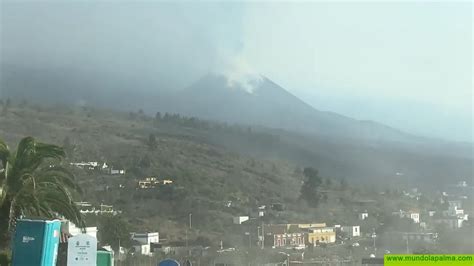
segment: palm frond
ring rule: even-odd
[[[50,180],[48,181],[56,180],[56,182],[71,189],[73,189],[80,193],[82,192],[79,186],[76,184],[74,175],[69,171],[65,168],[60,166],[54,166],[50,167],[48,166],[43,169],[39,170],[37,174],[37,178],[40,182],[44,180]]]
[[[45,202],[54,213],[63,215],[67,219],[71,221],[80,227],[84,227],[83,217],[78,208],[74,202],[69,191],[64,187],[59,186],[53,183],[47,183],[43,182],[45,183],[41,183],[41,188],[37,191],[40,195],[40,199]]]
[[[65,157],[64,150],[60,147],[55,145],[47,144],[36,142],[34,138],[30,137],[24,137],[20,142],[18,146],[15,158],[14,165],[14,169],[15,173],[20,175],[24,172],[32,172],[39,168],[44,161],[48,159],[61,159]]]
[[[0,141],[0,161],[2,165],[1,164],[0,171],[0,186],[1,186],[6,176],[8,165],[8,160],[10,156],[10,152],[8,147],[6,143],[1,140]]]
[[[7,144],[2,140],[0,140],[0,159],[5,167],[5,162],[6,162],[10,154],[10,152]]]
[[[55,163],[50,166],[50,162],[62,160],[65,156],[64,150],[58,146],[36,142],[34,138],[30,137],[26,137],[20,141],[14,156],[11,155],[5,143],[0,140],[0,160],[5,160],[4,166],[8,164],[8,173],[3,173],[4,178],[0,180],[0,207],[7,201],[2,201],[2,197],[8,198],[9,211],[8,218],[10,229],[16,223],[16,219],[21,215],[33,216],[47,218],[57,218],[61,216],[70,220],[80,227],[84,227],[83,217],[73,200],[71,191],[80,191],[79,187],[75,184],[73,175],[65,168]]]

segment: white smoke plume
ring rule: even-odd
[[[213,71],[214,73],[225,76],[227,78],[228,86],[232,88],[237,88],[242,89],[251,94],[255,93],[255,92],[259,85],[263,80],[262,75],[251,66],[245,59],[242,55],[225,55],[222,53]]]

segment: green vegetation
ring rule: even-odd
[[[94,161],[105,162],[114,169],[126,169],[126,175],[112,175],[101,170],[80,169],[73,166],[64,166],[74,174],[84,193],[75,195],[75,200],[113,205],[114,209],[122,211],[119,224],[110,228],[125,226],[123,231],[158,231],[163,239],[183,242],[187,239],[191,243],[198,241],[217,246],[222,239],[226,246],[248,246],[249,238],[241,235],[237,227],[232,225],[232,216],[255,214],[257,206],[283,206],[283,208],[270,208],[263,219],[264,223],[307,222],[325,222],[329,224],[361,225],[361,231],[364,235],[376,231],[378,236],[382,231],[413,230],[415,225],[405,219],[395,218],[391,212],[411,208],[424,210],[436,207],[436,202],[428,198],[417,200],[404,197],[400,186],[395,186],[389,180],[384,186],[361,179],[356,179],[350,172],[343,178],[327,174],[327,165],[337,168],[338,163],[331,164],[310,152],[306,153],[298,148],[298,143],[289,143],[285,132],[281,135],[260,129],[212,122],[171,114],[158,114],[154,117],[149,117],[142,112],[120,113],[94,109],[88,107],[76,108],[58,106],[45,107],[29,104],[23,107],[11,106],[6,114],[0,117],[0,135],[9,143],[15,143],[26,135],[32,135],[47,142],[65,146],[68,162]],[[96,222],[100,230],[99,241],[118,246],[117,238],[125,241],[125,236],[117,237],[116,231],[110,231],[105,218]],[[172,180],[173,184],[163,185],[148,189],[138,189],[138,181],[148,177],[155,177],[159,180]],[[286,152],[306,158],[298,163],[280,158]],[[357,220],[357,213],[366,210],[370,213],[369,218],[363,221]],[[190,214],[192,214],[192,229],[186,231]],[[308,142],[308,148],[320,145]],[[348,162],[346,168],[357,167]],[[372,239],[368,238],[366,242],[370,245]],[[348,253],[353,248],[344,248]],[[321,146],[322,151],[329,146]]]
[[[128,248],[131,246],[130,239],[130,227],[124,219],[119,216],[106,215],[99,217],[98,223],[99,237],[102,245],[110,245],[114,250],[118,252],[119,245],[122,247]]]
[[[303,171],[305,178],[304,182],[301,189],[301,198],[307,201],[310,206],[316,207],[319,203],[322,197],[322,196],[319,190],[322,183],[322,179],[318,176],[318,172],[315,168],[307,167]],[[329,187],[331,183],[330,179],[326,183]]]
[[[14,228],[16,219],[21,215],[32,217],[54,218],[59,214],[81,226],[83,224],[81,215],[73,201],[71,191],[78,188],[73,181],[73,175],[59,164],[65,155],[63,149],[57,146],[38,142],[33,137],[27,137],[22,139],[18,145],[16,152],[11,152],[5,142],[0,140],[0,160],[2,167],[0,174],[0,242],[3,248],[7,247],[9,242],[9,234]]]

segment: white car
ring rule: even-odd
[[[357,242],[356,242],[351,245],[354,247],[358,247],[361,245]]]

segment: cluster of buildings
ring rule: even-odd
[[[411,219],[414,223],[419,224],[420,222],[420,215],[419,211],[415,210],[403,211],[405,210],[400,210],[396,212],[392,212],[392,215],[397,216],[399,216],[399,218],[406,218]]]
[[[82,214],[86,214],[102,215],[107,214],[116,215],[120,213],[121,213],[121,211],[115,210],[112,205],[104,205],[106,204],[95,205],[91,203],[87,202],[75,202],[76,206],[78,206],[79,209]]]
[[[469,219],[469,215],[465,213],[462,207],[462,200],[447,200],[448,207],[446,210],[442,210],[440,214],[435,212],[436,211],[431,211],[429,214],[431,218],[435,224],[440,224],[444,225],[448,228],[454,230],[461,228],[463,225],[463,223]]]
[[[351,226],[344,226],[340,225],[328,226],[324,223],[309,223],[305,224],[263,224],[259,226],[257,231],[258,237],[258,245],[262,248],[276,248],[299,249],[304,249],[309,246],[318,246],[324,244],[328,244],[335,243],[337,239],[349,239],[356,238],[361,236],[360,227],[359,225]],[[239,216],[234,218],[234,224],[242,224],[250,220],[248,216]]]
[[[153,256],[157,252],[163,253],[167,255],[185,254],[189,249],[187,248],[185,243],[177,243],[168,244],[160,242],[160,236],[158,232],[130,232],[131,248],[130,252],[134,254],[148,256]],[[61,243],[68,243],[68,238],[82,234],[86,234],[95,238],[97,238],[98,232],[97,226],[89,226],[82,229],[77,226],[69,220],[65,219],[61,221]],[[126,252],[124,248],[120,246],[120,251],[119,258],[125,256]],[[111,246],[102,246],[107,249],[111,249]]]
[[[94,170],[99,170],[107,174],[114,175],[123,175],[127,172],[123,169],[115,169],[107,164],[106,162],[100,163],[96,161],[91,161],[89,162],[71,162],[70,165],[81,169],[93,171]]]
[[[447,208],[439,213],[433,212],[435,211],[430,212],[430,216],[435,224],[442,224],[451,229],[455,230],[460,228],[464,225],[462,224],[469,219],[469,214],[465,213],[463,206],[463,202],[471,200],[471,203],[474,196],[474,186],[470,185],[465,181],[459,181],[457,184],[448,185],[442,193],[442,197],[440,199],[441,204],[447,205]]]
[[[135,253],[148,256],[152,255],[154,251],[158,246],[160,241],[159,234],[158,232],[146,232],[142,233],[131,233],[131,237],[133,249]]]
[[[422,195],[422,193],[417,189],[419,188],[412,188],[412,189],[408,191],[404,191],[402,192],[404,196],[409,197],[409,198],[419,200]]]
[[[132,244],[131,253],[136,254],[147,256],[152,256],[157,253],[163,254],[167,256],[202,256],[206,255],[207,247],[193,245],[189,247],[186,242],[182,242],[178,241],[174,242],[170,242],[165,240],[161,241],[160,237],[159,232],[132,232],[130,236]]]
[[[155,177],[147,177],[143,179],[137,181],[137,188],[140,189],[150,189],[157,188],[160,186],[170,185],[173,184],[173,180],[167,179],[163,179],[161,180]]]

